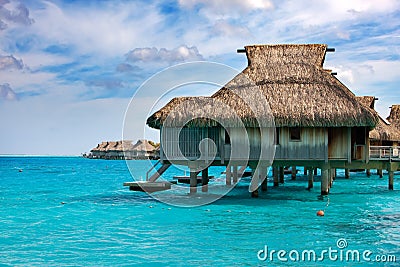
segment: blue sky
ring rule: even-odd
[[[358,95],[374,95],[378,97],[377,109],[385,118],[388,114],[390,104],[400,104],[400,25],[400,1],[390,0],[369,1],[365,0],[310,1],[236,0],[120,1],[116,0],[88,1],[51,1],[30,0],[24,1],[0,0],[0,121],[1,125],[0,154],[11,153],[38,154],[78,154],[88,151],[102,140],[120,140],[122,136],[122,127],[125,110],[135,90],[152,75],[164,68],[178,63],[202,60],[219,62],[243,70],[247,62],[244,54],[237,54],[236,49],[251,44],[300,43],[324,43],[336,48],[336,52],[328,54],[324,67],[339,73],[337,77]],[[141,138],[139,131],[133,138]]]

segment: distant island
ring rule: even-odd
[[[87,154],[83,154],[83,157],[91,159],[103,159],[112,160],[125,159],[129,160],[138,159],[159,159],[160,151],[160,144],[149,140],[139,139],[134,145],[131,140],[111,141],[104,141],[100,143]]]

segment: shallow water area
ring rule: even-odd
[[[298,266],[398,266],[400,259],[400,195],[399,172],[395,177],[395,191],[387,190],[387,173],[382,180],[375,174],[368,178],[363,172],[351,174],[351,179],[344,179],[344,173],[340,171],[329,196],[322,199],[319,195],[320,184],[317,175],[313,190],[306,191],[307,178],[301,175],[293,182],[288,175],[284,184],[275,189],[269,181],[268,192],[260,192],[259,198],[253,200],[248,192],[248,179],[244,179],[226,196],[211,204],[193,208],[184,208],[167,205],[142,192],[131,192],[121,184],[132,179],[124,161],[91,160],[78,157],[0,157],[0,266],[81,266],[130,266],[134,265],[153,266]],[[377,255],[396,255],[397,262],[380,263],[376,262],[332,260],[327,257],[322,261],[318,261],[321,252],[330,248],[345,252],[349,250],[372,251],[371,259]],[[260,260],[258,253],[266,247],[270,250],[298,251],[313,250],[317,253],[317,260],[292,262],[286,254],[287,262],[280,261],[275,253],[273,259]],[[339,249],[336,242],[342,238],[348,243],[345,248]],[[145,175],[144,161],[129,162],[143,170]],[[167,197],[188,198],[188,195],[174,195],[165,191]],[[325,210],[325,217],[315,216],[319,209]]]

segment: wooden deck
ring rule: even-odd
[[[190,184],[190,176],[175,176],[172,178],[178,181],[178,183],[180,183]],[[202,184],[202,176],[197,176],[197,184]],[[212,176],[208,176],[208,179],[213,179],[216,177]]]
[[[172,189],[171,188],[172,183],[163,181],[157,182],[141,181],[137,181],[135,182],[126,182],[122,185],[125,186],[129,186],[129,190],[134,191],[138,191],[150,193]]]
[[[399,152],[400,152],[398,147],[388,146],[370,146],[369,155],[370,160],[387,161],[391,162],[392,161],[400,161]]]

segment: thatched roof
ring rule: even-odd
[[[357,100],[362,104],[367,107],[373,110],[374,110],[375,106],[375,100],[377,100],[377,98],[373,96],[356,96]]]
[[[147,140],[143,139],[142,140],[138,140],[136,144],[134,145],[133,146],[131,150],[133,151],[137,151],[150,152],[154,151],[156,148],[150,144]]]
[[[400,105],[392,105],[390,114],[388,118],[387,119],[389,122],[400,130]]]
[[[106,151],[109,144],[109,142],[103,142],[99,144],[96,147],[91,150],[91,152],[104,151]]]
[[[369,132],[369,137],[371,140],[388,141],[399,141],[400,139],[400,130],[395,127],[392,125],[387,123],[374,109],[375,102],[376,98],[373,96],[356,96],[357,100],[370,110],[375,113],[379,116],[379,120],[375,128]]]
[[[121,141],[104,141],[91,150],[91,152],[98,152],[103,151],[101,152],[117,151],[117,152],[121,151],[125,151],[132,150],[133,146],[133,145],[131,140],[123,140]]]
[[[295,126],[310,127],[316,127],[367,126],[373,129],[378,121],[378,116],[358,102],[354,94],[323,67],[327,46],[319,44],[313,45],[254,45],[245,47],[249,66],[211,97],[179,98],[172,99],[168,104],[148,118],[147,123],[150,127],[160,128],[168,117],[170,126],[183,126],[181,123],[193,118],[192,125],[207,127],[217,125],[214,121],[206,118],[212,118],[217,116],[219,120],[232,127],[240,125],[239,117],[246,127],[259,126],[257,118],[261,118],[268,123],[272,112],[277,127],[291,127]],[[250,107],[254,100],[258,109]],[[220,108],[229,106],[229,112]],[[269,104],[270,109],[264,104],[256,104],[265,102]]]
[[[400,130],[393,126],[393,125],[389,124],[384,120],[380,117],[380,119],[376,127],[369,133],[369,137],[371,140],[390,141],[400,141]]]

